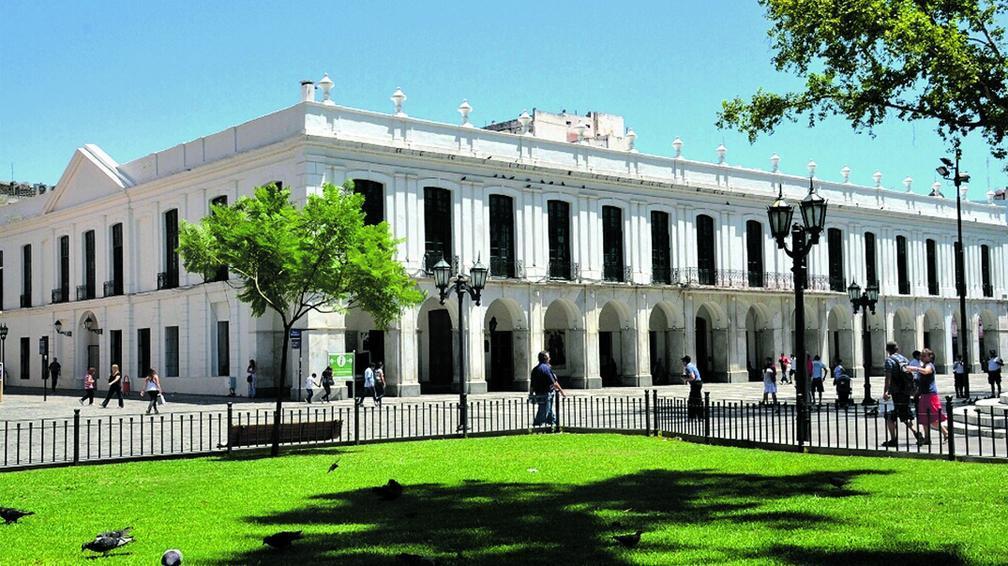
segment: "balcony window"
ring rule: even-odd
[[[982,292],[984,297],[993,297],[993,287],[991,279],[990,248],[986,245],[981,245],[981,266]]]
[[[362,208],[365,215],[365,225],[376,225],[380,223],[384,220],[384,185],[378,182],[364,179],[354,179],[354,192],[364,196],[364,202]]]
[[[212,276],[207,282],[212,282],[227,281],[229,277],[228,269],[226,265],[219,266]],[[214,207],[221,206],[226,207],[228,203],[227,195],[220,195],[211,200],[210,214],[214,214]]]
[[[697,259],[698,275],[698,282],[702,285],[714,285],[717,279],[716,266],[716,244],[713,218],[707,215],[699,215],[696,220]]]
[[[936,241],[932,239],[926,239],[926,258],[927,280],[928,291],[929,295],[939,295],[939,285],[937,269],[937,256]]]
[[[23,308],[31,307],[32,285],[32,257],[31,244],[22,246],[22,292],[19,305]]]
[[[671,284],[671,253],[669,231],[669,213],[654,210],[651,215],[652,271],[652,282],[657,283]]]
[[[549,263],[549,278],[560,279],[568,280],[572,278],[570,227],[570,207],[567,202],[554,200],[547,203],[548,215]]]
[[[178,209],[172,209],[164,212],[165,271],[159,275],[158,288],[162,289],[175,288],[179,286],[179,263],[178,248],[179,242]]]
[[[614,206],[602,206],[603,276],[606,281],[613,281],[620,282],[624,281],[623,234],[622,209]]]
[[[79,293],[78,300],[85,300],[94,299],[96,295],[96,274],[95,251],[95,234],[94,230],[89,230],[83,233],[84,278],[82,286],[83,293]]]
[[[749,287],[765,287],[765,276],[763,251],[764,237],[762,229],[762,225],[759,221],[751,220],[746,223],[747,276],[748,284]]]
[[[898,277],[898,293],[902,295],[910,295],[910,287],[908,267],[907,241],[905,236],[897,236],[896,241],[897,279]]]
[[[425,250],[425,268],[428,273],[433,273],[433,266],[442,259],[451,265],[453,261],[452,250],[453,246],[452,237],[452,196],[450,191],[436,187],[424,187]]]
[[[834,228],[830,228],[827,232],[828,256],[828,265],[829,287],[831,291],[846,292],[847,288],[845,281],[843,259],[843,254],[842,233],[840,229]]]
[[[874,233],[868,232],[865,235],[865,251],[866,277],[868,285],[878,285],[876,249],[876,237]]]
[[[514,239],[514,223],[513,198],[504,195],[492,194],[489,199],[490,271],[490,276],[509,278],[515,277]]]
[[[121,295],[124,291],[124,259],[123,236],[123,223],[116,223],[111,228],[111,233],[112,247],[111,251],[112,267],[112,280],[106,283],[106,296],[113,295]]]

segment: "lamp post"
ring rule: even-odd
[[[485,286],[488,273],[487,269],[478,259],[475,265],[471,268],[469,276],[459,273],[452,277],[451,272],[451,266],[442,258],[434,267],[434,274],[435,284],[439,291],[439,301],[443,306],[452,288],[457,295],[458,303],[459,341],[458,355],[459,367],[459,392],[460,422],[459,429],[465,437],[467,433],[467,408],[465,380],[464,349],[465,342],[464,331],[465,327],[464,320],[463,300],[465,295],[469,295],[476,305],[480,305],[481,293]]]
[[[5,343],[8,332],[8,328],[5,323],[0,323],[0,401],[3,401],[3,391],[5,386],[6,378],[5,351]]]
[[[809,440],[811,435],[808,397],[809,387],[806,364],[805,332],[804,291],[807,281],[807,255],[818,242],[824,226],[827,207],[825,200],[816,193],[810,176],[808,194],[799,204],[803,224],[792,223],[794,208],[783,199],[782,188],[779,184],[779,196],[767,209],[771,232],[779,249],[783,249],[793,261],[793,275],[795,299],[795,351],[798,358],[796,362],[797,390],[797,426],[796,437],[800,445]],[[787,248],[786,237],[790,232],[791,238],[791,248]]]
[[[963,362],[964,372],[964,394],[968,398],[970,394],[969,385],[970,362],[968,355],[968,324],[966,316],[966,288],[964,262],[964,247],[962,231],[961,185],[970,180],[970,175],[960,172],[959,164],[961,156],[961,151],[958,140],[955,144],[955,162],[945,157],[940,158],[942,165],[936,169],[937,173],[947,180],[954,182],[956,196],[957,226],[957,241],[955,247],[955,269],[957,293],[959,300],[960,322],[958,326],[960,358]]]
[[[870,374],[871,362],[869,354],[870,346],[870,338],[868,332],[868,311],[875,315],[875,309],[879,296],[879,287],[877,282],[872,281],[868,285],[864,292],[856,282],[852,282],[847,290],[855,316],[860,308],[862,312],[862,329],[863,365],[865,374],[863,406],[874,405],[878,402],[871,397]]]

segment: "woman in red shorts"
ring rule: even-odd
[[[907,368],[907,370],[915,369],[918,374],[917,385],[918,397],[917,418],[918,426],[923,428],[923,437],[918,441],[918,445],[930,445],[930,432],[932,428],[939,430],[942,442],[947,434],[947,429],[944,423],[947,419],[939,396],[935,378],[935,368],[933,364],[934,355],[931,349],[925,348],[921,353],[921,368]]]

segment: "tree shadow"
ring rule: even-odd
[[[260,564],[337,561],[350,564],[391,564],[398,553],[407,552],[437,559],[440,564],[521,563],[581,564],[628,563],[633,552],[674,562],[676,552],[713,553],[742,560],[754,558],[792,563],[858,564],[863,563],[912,563],[916,561],[963,562],[955,551],[941,552],[923,548],[902,551],[863,549],[845,551],[843,560],[835,560],[835,554],[794,546],[771,546],[748,555],[712,544],[682,544],[675,541],[674,528],[719,522],[740,530],[809,529],[844,528],[844,522],[824,512],[784,512],[762,508],[793,497],[816,495],[825,502],[831,499],[868,495],[847,483],[860,476],[890,473],[877,470],[814,472],[788,476],[727,473],[710,470],[646,470],[589,484],[501,483],[468,479],[455,484],[408,484],[401,498],[386,503],[368,489],[319,494],[301,508],[246,519],[258,537],[278,530],[305,529],[305,538],[284,552],[257,546],[242,554],[223,558],[231,563]],[[612,536],[640,529],[646,532],[636,550],[627,551],[612,541]],[[376,478],[376,486],[387,478]]]

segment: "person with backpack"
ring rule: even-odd
[[[322,376],[322,386],[324,390],[324,393],[320,400],[323,402],[330,402],[331,390],[332,385],[334,384],[333,373],[331,366],[327,366],[323,371]]]
[[[913,412],[911,405],[914,389],[913,368],[909,367],[909,362],[899,351],[898,345],[891,341],[886,344],[887,359],[885,361],[885,377],[883,401],[892,401],[892,409],[887,409],[885,413],[887,435],[888,439],[881,445],[885,447],[894,447],[898,445],[897,434],[898,422],[903,422],[908,431],[920,442],[924,439],[915,429],[913,422]]]
[[[374,372],[374,401],[376,406],[380,408],[381,406],[385,388],[385,376],[383,366],[383,362],[377,362]]]
[[[1001,369],[1003,366],[1003,360],[997,356],[995,351],[991,349],[987,364],[988,381],[991,388],[991,398],[1001,396]],[[997,388],[997,394],[995,394],[995,384]]]

